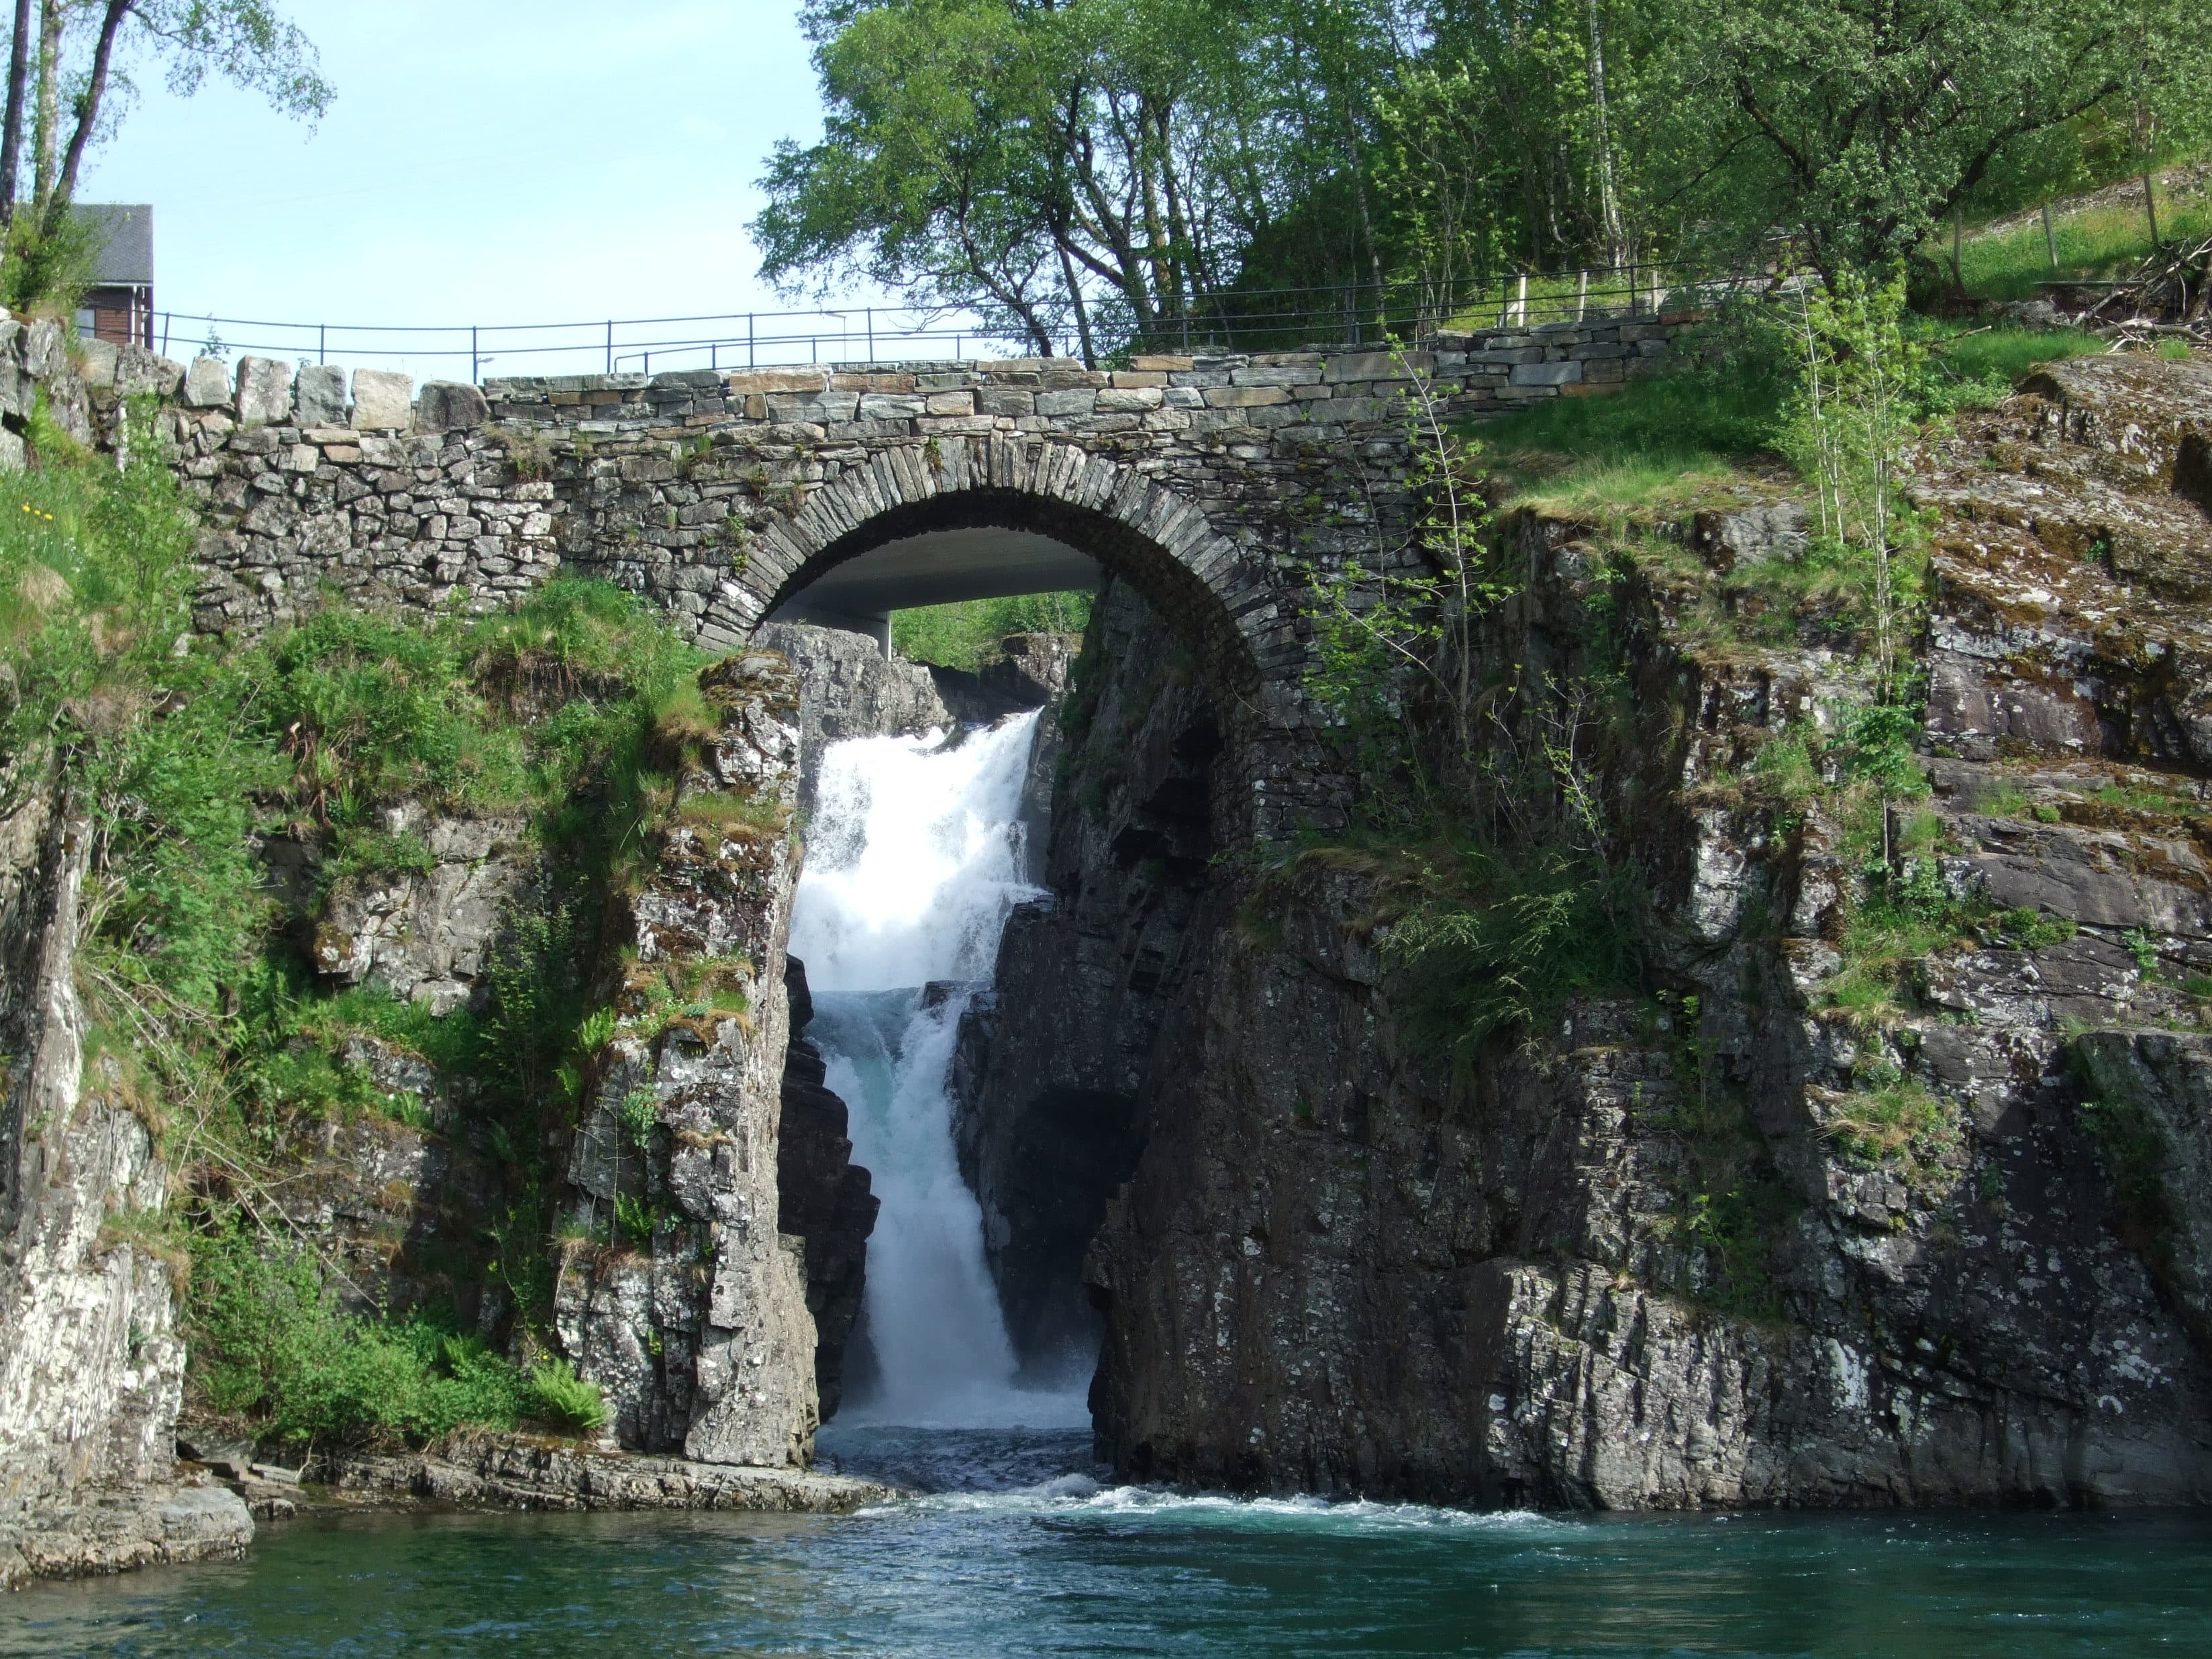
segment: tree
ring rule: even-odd
[[[1825,275],[1898,265],[1986,180],[2037,144],[2065,143],[2068,130],[2093,113],[2138,100],[2201,100],[2209,68],[2198,9],[2183,0],[1691,0],[1668,33],[1673,118],[1696,137],[1680,145],[1686,193],[1741,244],[1772,228],[1789,233]]]
[[[1042,350],[1064,334],[1170,337],[1243,275],[1243,255],[1277,223],[1341,178],[1364,219],[1373,218],[1363,158],[1373,127],[1370,88],[1393,52],[1401,9],[1385,0],[812,0],[805,14],[829,115],[820,144],[778,146],[763,181],[769,204],[752,226],[769,278],[791,286],[860,276],[933,303],[980,306]],[[1370,271],[1381,266],[1371,222],[1363,241]]]
[[[12,222],[19,203],[27,82],[31,84],[33,231],[51,234],[74,196],[89,147],[110,131],[135,89],[126,65],[139,59],[159,66],[171,91],[183,96],[195,93],[210,75],[264,94],[280,112],[311,119],[325,109],[333,92],[319,73],[314,47],[270,0],[40,0],[34,40],[31,0],[17,0],[9,61],[6,118],[0,128],[0,223]]]

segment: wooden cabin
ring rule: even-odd
[[[94,224],[97,235],[93,283],[85,295],[76,316],[79,336],[118,343],[136,343],[151,349],[154,346],[153,208],[146,204],[82,204],[74,206],[74,215]]]

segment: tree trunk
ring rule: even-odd
[[[42,220],[50,203],[58,178],[59,111],[58,106],[58,74],[64,21],[64,0],[42,0],[34,123],[33,198],[35,210]]]
[[[72,200],[84,154],[95,127],[109,77],[114,46],[122,25],[137,0],[107,0],[96,46],[91,72],[63,165],[45,228],[51,230],[58,216]]]
[[[1087,308],[1073,263],[1066,246],[1066,234],[1064,228],[1060,238],[1059,255],[1064,280],[1077,325],[1080,350],[1086,369],[1096,369],[1097,362]]]
[[[1590,68],[1603,231],[1612,266],[1617,271],[1624,263],[1626,237],[1618,194],[1613,152],[1611,147],[1601,0],[1586,0],[1589,37]]]
[[[4,127],[0,127],[0,227],[11,223],[20,183],[20,165],[33,9],[33,0],[16,0],[7,86]]]

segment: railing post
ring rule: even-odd
[[[875,348],[873,322],[873,310],[872,306],[866,308],[866,321],[868,358],[872,365],[875,360]]]
[[[319,365],[326,363],[326,345],[327,325],[319,325],[319,342],[318,360]]]
[[[471,325],[471,385],[478,383],[480,379],[480,357],[477,325]]]
[[[755,331],[755,313],[748,313],[748,368],[757,368]]]
[[[612,320],[607,320],[605,326],[606,374],[611,376],[614,374],[613,332],[614,325]]]
[[[1578,272],[1577,305],[1576,319],[1578,325],[1585,320],[1587,305],[1589,270],[1585,268]]]

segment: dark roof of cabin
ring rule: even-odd
[[[99,250],[95,256],[94,278],[95,285],[152,284],[153,277],[153,207],[145,204],[82,204],[73,206],[74,215],[94,224],[99,236]]]

